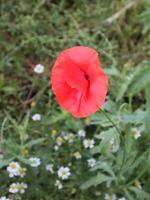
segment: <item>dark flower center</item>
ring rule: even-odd
[[[89,80],[89,78],[87,74],[84,74],[84,78],[87,80]]]

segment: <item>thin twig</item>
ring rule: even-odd
[[[104,19],[103,24],[108,24],[108,25],[112,24],[112,22],[119,18],[121,16],[125,14],[127,10],[131,9],[137,2],[137,0],[129,2],[126,6],[121,9],[110,17],[108,17],[105,21]]]

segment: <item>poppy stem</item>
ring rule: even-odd
[[[111,123],[116,129],[120,136],[121,134],[121,133],[118,127],[117,126],[109,116],[108,114],[107,116],[107,114],[104,110],[100,109],[100,110],[104,115]]]

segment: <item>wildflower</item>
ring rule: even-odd
[[[54,139],[57,133],[57,130],[53,129],[51,133],[51,134]]]
[[[24,156],[28,156],[29,154],[29,150],[27,148],[23,148],[21,151],[21,154]]]
[[[52,173],[53,174],[54,173],[53,166],[54,168],[54,164],[49,164],[47,165],[46,166],[46,170]]]
[[[112,153],[113,153],[117,152],[118,148],[118,146],[117,146],[114,138],[113,137],[110,141],[108,146]]]
[[[84,147],[87,148],[93,148],[95,143],[96,142],[92,139],[84,139],[83,142]]]
[[[32,118],[33,121],[40,121],[41,119],[41,115],[37,113],[33,115]]]
[[[61,146],[64,141],[62,137],[61,138],[60,136],[56,138],[56,141],[57,145]]]
[[[89,168],[90,167],[94,167],[96,164],[96,159],[92,158],[91,158],[87,160]]]
[[[101,196],[101,192],[99,191],[95,191],[95,196]]]
[[[51,73],[51,80],[52,88],[56,96],[58,103],[65,109],[72,113],[73,116],[76,117],[81,118],[89,116],[99,110],[103,103],[105,99],[107,91],[108,83],[107,77],[102,68],[98,58],[98,53],[93,49],[88,47],[82,46],[77,46],[64,50],[57,58]]]
[[[18,171],[20,167],[20,164],[17,162],[13,162],[9,163],[9,164],[7,168],[8,174],[9,172],[9,177],[11,178],[18,175]]]
[[[77,133],[79,137],[83,137],[83,139],[86,135],[86,134],[85,130],[79,130]]]
[[[7,196],[2,196],[1,198],[0,196],[0,200],[11,200],[8,198],[5,197]]]
[[[9,188],[9,192],[15,194],[13,193],[18,193],[18,190],[19,192],[17,185],[18,187],[18,183],[12,183]]]
[[[64,166],[60,167],[58,171],[57,170],[58,177],[59,177],[63,180],[64,180],[68,179],[71,174],[70,169],[69,167],[62,167]]]
[[[55,185],[56,187],[57,185],[58,189],[62,189],[63,187],[62,183],[58,180],[56,180]]]
[[[131,133],[131,134],[135,139],[139,139],[137,138],[141,137],[141,131],[140,130],[136,128],[132,128]]]
[[[126,200],[126,198],[124,197],[122,197],[117,200]]]
[[[24,177],[26,174],[27,169],[22,167],[21,166],[18,170],[18,174],[17,175],[21,177]]]
[[[69,139],[68,137],[68,143],[71,144],[73,143],[75,136],[73,133],[69,133],[68,135]]]
[[[32,101],[30,105],[33,109],[36,105],[36,102],[34,101]]]
[[[73,156],[78,160],[82,158],[81,154],[79,153],[81,152],[76,151],[78,152],[74,152]]]
[[[59,148],[59,146],[57,145],[56,146],[55,144],[54,149],[56,152]]]
[[[22,182],[23,183],[17,183],[18,192],[22,193],[21,194],[25,193],[25,189],[27,189],[27,184]]]
[[[115,194],[111,195],[107,193],[105,193],[105,195],[104,199],[107,200],[116,200],[116,195]]]
[[[32,167],[38,167],[41,163],[40,159],[36,157],[31,157],[30,159],[29,157],[29,162]]]
[[[36,66],[35,64],[34,71],[34,72],[38,74],[42,74],[44,71],[44,66],[41,64],[37,64]]]

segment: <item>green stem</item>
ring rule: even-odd
[[[101,108],[100,112],[104,113],[103,114],[111,123],[116,129],[119,134],[120,136],[121,134],[121,133],[118,127],[117,126],[109,116],[110,115],[106,115],[108,114],[103,110]]]

